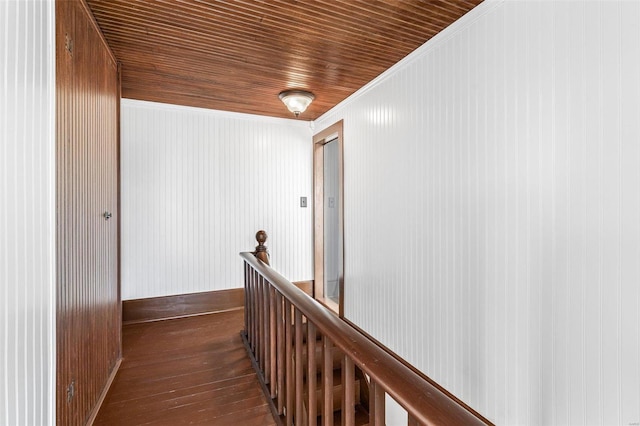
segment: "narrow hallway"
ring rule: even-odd
[[[174,425],[178,424],[253,425],[268,425],[275,424],[256,375],[241,339],[240,331],[243,327],[243,309],[233,311],[169,320],[128,325],[123,326],[123,361],[117,376],[105,400],[94,424],[99,425]]]

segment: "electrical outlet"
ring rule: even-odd
[[[300,197],[300,207],[305,208],[307,207],[307,197]]]

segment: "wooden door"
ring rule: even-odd
[[[57,424],[74,425],[86,424],[121,356],[120,343],[121,325],[118,274],[118,192],[118,160],[119,82],[116,62],[104,43],[83,2],[57,1],[56,6],[56,81],[57,115],[56,169],[57,275],[57,387]]]

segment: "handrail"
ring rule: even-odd
[[[407,411],[410,419],[426,425],[455,425],[491,424],[458,401],[425,379],[335,315],[317,301],[310,297],[271,267],[258,260],[253,253],[244,252],[239,254],[248,265],[281,294],[296,309],[324,335],[363,371],[380,387]]]

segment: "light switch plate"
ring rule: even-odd
[[[305,208],[307,207],[307,197],[300,197],[300,207]]]

